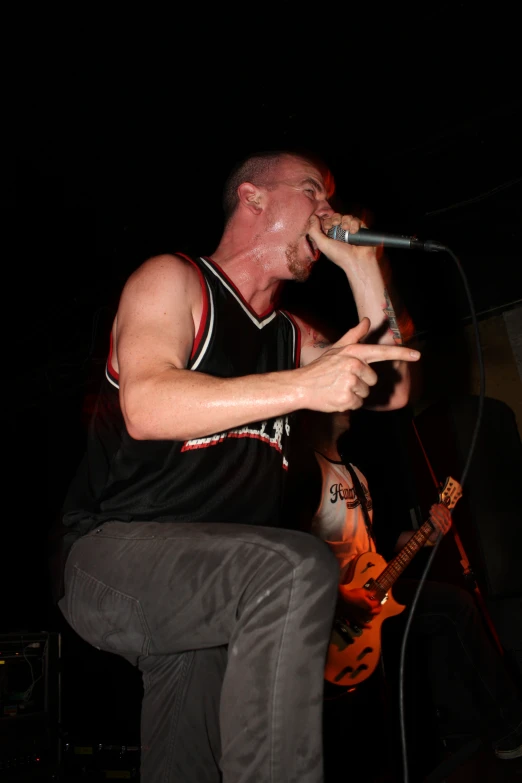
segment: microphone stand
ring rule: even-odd
[[[460,555],[460,564],[462,568],[462,573],[465,581],[471,588],[485,620],[493,640],[500,654],[504,656],[504,650],[501,642],[479,587],[468,557],[459,534],[455,527],[454,523],[452,523],[451,530],[456,545]],[[438,491],[440,487],[425,450],[415,423],[412,418],[412,425],[419,444],[422,451],[432,479]]]

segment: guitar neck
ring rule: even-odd
[[[434,529],[428,519],[412,536],[396,557],[390,562],[384,570],[373,582],[379,592],[384,596],[414,557],[424,545]],[[462,495],[462,487],[454,478],[448,477],[441,492],[440,500],[451,512]]]
[[[433,528],[430,522],[426,521],[413,535],[407,543],[394,559],[390,561],[386,568],[375,580],[375,581],[383,593],[387,592],[409,564],[413,558],[420,550],[424,545],[426,541],[433,532]]]

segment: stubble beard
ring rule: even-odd
[[[304,282],[309,278],[312,268],[312,262],[305,263],[299,261],[298,247],[298,243],[294,243],[287,247],[286,252],[287,267],[291,274],[294,281],[300,282]]]

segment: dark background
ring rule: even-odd
[[[322,155],[336,175],[339,203],[347,211],[367,211],[375,228],[442,241],[460,257],[479,319],[511,308],[521,301],[522,179],[519,27],[514,5],[498,2],[483,10],[476,3],[320,5],[283,3],[171,6],[162,17],[138,8],[136,12],[30,11],[6,17],[6,125],[10,131],[5,213],[14,237],[3,267],[9,271],[3,306],[12,313],[6,328],[10,371],[4,421],[7,432],[4,537],[2,551],[3,597],[0,623],[3,630],[55,628],[60,623],[49,597],[44,540],[82,451],[86,419],[106,356],[108,333],[121,286],[130,272],[153,253],[180,250],[211,255],[221,232],[220,189],[231,166],[251,150],[298,146]],[[470,307],[457,269],[448,255],[388,251],[394,274],[420,336],[447,334],[449,352],[455,335],[470,318]],[[348,285],[337,269],[321,260],[307,284],[287,287],[287,305],[310,311],[336,331],[346,330],[354,321]]]

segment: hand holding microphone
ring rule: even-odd
[[[343,229],[337,225],[328,230],[327,235],[331,238],[350,244],[357,246],[381,246],[404,249],[413,249],[422,250],[430,252],[436,252],[446,250],[443,245],[432,240],[423,241],[413,237],[395,235],[371,230],[361,227],[357,232],[353,233]]]
[[[340,224],[333,225],[327,228],[323,222],[323,228],[329,238],[355,246],[374,247],[388,247],[401,249],[420,250],[431,252],[446,251],[445,246],[432,240],[420,240],[415,237],[397,235],[371,230],[361,225],[359,221],[349,216],[342,216]],[[351,223],[353,229],[343,228],[342,223]],[[354,221],[359,222],[359,227],[353,230]],[[337,215],[326,218],[327,224]]]

